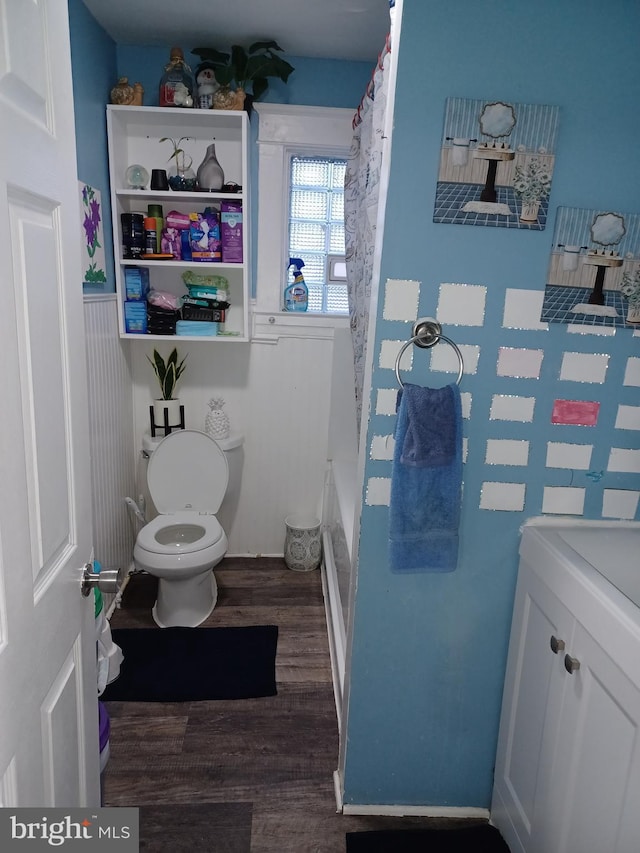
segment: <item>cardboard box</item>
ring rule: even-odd
[[[125,301],[124,308],[125,331],[128,333],[147,334],[147,317],[146,302],[134,301]]]
[[[241,202],[221,201],[221,222],[220,229],[222,248],[222,261],[228,263],[243,263],[243,239],[242,206]]]
[[[125,297],[127,301],[145,301],[150,288],[149,279],[149,269],[145,267],[126,267],[124,271],[125,287]]]

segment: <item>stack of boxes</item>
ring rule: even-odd
[[[146,334],[148,330],[147,317],[147,295],[149,291],[149,268],[131,266],[124,269],[125,286],[125,298],[124,309],[125,329],[126,333]]]

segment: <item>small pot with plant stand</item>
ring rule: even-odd
[[[173,429],[185,429],[184,408],[180,403],[179,399],[174,397],[175,387],[185,368],[186,357],[179,361],[177,351],[175,347],[166,360],[154,349],[153,358],[147,357],[154,370],[160,386],[161,397],[154,400],[150,408],[151,434],[155,437],[157,429],[162,429],[167,436]]]

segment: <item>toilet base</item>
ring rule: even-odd
[[[196,627],[206,620],[213,610],[217,601],[217,584],[213,569],[192,578],[174,581],[160,578],[158,584],[157,599],[152,610],[153,619],[159,627]]]

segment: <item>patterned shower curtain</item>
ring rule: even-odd
[[[345,236],[348,298],[354,357],[355,389],[358,434],[362,415],[364,370],[366,355],[367,337],[378,209],[388,83],[388,70],[393,23],[393,0],[390,1],[391,27],[366,92],[353,120],[354,136],[347,162],[345,180]]]

